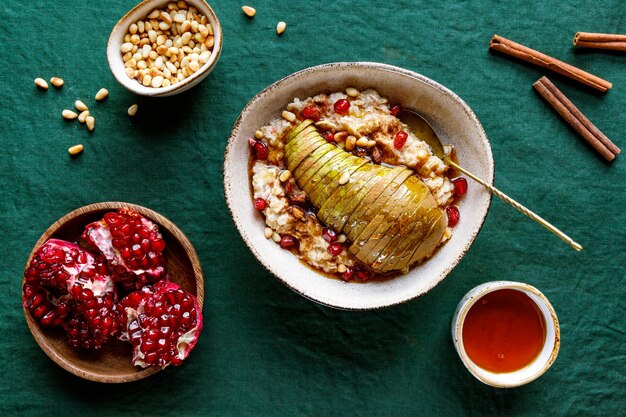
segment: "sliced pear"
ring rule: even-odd
[[[312,204],[316,207],[320,207],[323,203],[320,197],[326,193],[326,188],[330,186],[335,178],[345,169],[346,162],[351,162],[351,158],[355,158],[353,156],[344,152],[344,155],[340,155],[326,163],[326,167],[322,168],[312,178],[309,184],[305,185],[304,191],[305,190]]]
[[[288,143],[293,139],[303,130],[309,126],[312,126],[314,122],[310,119],[306,119],[289,132],[287,136],[286,137],[286,143]]]
[[[447,225],[447,218],[446,213],[440,210],[440,216],[434,223],[428,235],[416,249],[412,255],[410,261],[405,265],[399,265],[401,268],[408,267],[416,263],[420,263],[431,256],[437,248],[445,232]]]
[[[331,151],[336,150],[337,155],[341,151],[337,147],[329,143],[325,144],[316,149],[306,158],[302,161],[300,165],[293,170],[292,173],[295,176],[299,176],[310,168]]]
[[[314,164],[308,164],[309,167],[306,170],[304,166],[307,160],[306,160],[292,172],[293,176],[300,187],[303,188],[303,185],[308,183],[315,173],[325,166],[328,161],[345,153],[344,151],[336,147],[327,151],[321,158],[317,159]],[[327,148],[321,149],[323,150]]]
[[[327,143],[322,137],[318,135],[306,139],[306,142],[295,151],[291,152],[289,150],[285,150],[286,155],[288,155],[287,160],[287,166],[290,171],[292,171],[304,161],[313,151]]]
[[[332,194],[339,189],[343,188],[346,184],[340,184],[339,181],[344,175],[349,175],[351,176],[363,166],[371,163],[363,158],[352,156],[349,160],[344,160],[342,164],[343,166],[339,168],[337,175],[332,178],[326,178],[331,181],[324,183],[323,188],[319,187],[321,191],[317,197],[318,201],[320,201],[320,206],[329,199]]]

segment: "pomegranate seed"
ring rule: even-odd
[[[357,272],[357,279],[360,281],[364,282],[368,281],[371,277],[372,276],[370,272],[362,270],[361,270]]]
[[[327,249],[328,253],[332,255],[333,256],[337,256],[342,253],[342,252],[344,248],[342,244],[337,242],[334,242],[329,245]]]
[[[399,131],[395,136],[394,141],[394,147],[397,149],[401,149],[405,144],[408,138],[408,134],[407,133],[403,131]]]
[[[396,117],[401,113],[402,109],[403,108],[399,105],[397,104],[390,106],[390,113],[391,115]]]
[[[334,133],[332,132],[324,132],[323,131],[322,136],[326,141],[330,142],[334,142]]]
[[[310,106],[306,106],[301,112],[301,114],[302,118],[306,119],[310,119],[314,121],[318,121],[321,117],[321,112],[317,106],[311,105]]]
[[[446,207],[446,212],[448,219],[448,226],[450,227],[454,227],[459,222],[460,218],[460,212],[457,206],[453,205],[451,205]]]
[[[334,109],[335,113],[342,115],[344,115],[348,114],[350,106],[350,102],[348,100],[344,99],[338,99],[334,104]]]
[[[255,154],[257,160],[266,160],[269,156],[269,150],[266,144],[260,141],[257,141],[254,146]]]
[[[334,242],[337,240],[338,236],[337,232],[333,229],[327,227],[323,229],[322,238],[328,242]]]
[[[467,193],[468,185],[467,181],[466,179],[462,177],[458,177],[452,181],[454,186],[456,195],[461,196],[465,195]]]
[[[298,242],[297,239],[290,235],[283,235],[279,244],[282,249],[289,250],[294,249],[298,246]]]
[[[268,204],[266,200],[262,198],[256,198],[254,201],[254,205],[255,209],[260,211],[264,210],[267,206]]]
[[[347,267],[346,271],[341,275],[341,277],[344,281],[348,281],[353,278],[354,272],[354,268],[352,267]]]

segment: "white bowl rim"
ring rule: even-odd
[[[107,43],[106,52],[109,68],[115,79],[124,87],[128,90],[136,94],[149,97],[158,97],[171,95],[184,88],[183,92],[189,84],[194,84],[200,82],[198,78],[202,78],[212,71],[221,55],[223,40],[221,24],[216,14],[209,4],[204,0],[191,0],[188,5],[198,8],[196,4],[190,4],[194,1],[200,3],[208,14],[207,19],[209,19],[214,31],[215,43],[209,60],[199,68],[200,69],[178,83],[165,87],[147,87],[128,77],[124,72],[124,68],[122,65],[120,73],[117,70],[118,65],[112,61],[114,54],[118,54],[120,45],[113,38],[113,34],[117,31],[119,27],[130,20],[130,15],[138,9],[145,7],[148,9],[152,8],[151,3],[162,3],[166,4],[172,1],[162,0],[142,0],[119,19],[112,29]]]
[[[301,296],[318,304],[336,309],[350,311],[366,311],[383,309],[406,303],[419,297],[429,292],[440,283],[456,268],[471,246],[482,229],[494,197],[490,194],[481,220],[465,246],[455,259],[441,272],[437,280],[423,291],[406,298],[385,304],[363,307],[348,307],[319,300],[299,290],[273,271],[272,267],[262,260],[261,256],[251,242],[242,226],[235,219],[232,206],[234,202],[230,198],[227,178],[229,169],[227,165],[234,144],[234,140],[238,134],[242,119],[252,106],[269,92],[290,80],[303,74],[312,71],[336,68],[357,67],[374,68],[397,73],[414,78],[439,90],[450,97],[458,104],[481,133],[480,138],[487,152],[487,164],[490,169],[491,178],[481,178],[492,186],[495,178],[495,166],[491,146],[483,127],[470,107],[455,93],[441,84],[419,73],[392,65],[369,61],[356,61],[352,62],[332,62],[305,68],[284,77],[266,87],[254,96],[243,109],[235,122],[225,150],[223,169],[223,181],[225,197],[229,212],[237,230],[248,248],[262,266],[284,285]],[[294,257],[295,263],[300,261]]]

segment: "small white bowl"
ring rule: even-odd
[[[458,304],[452,322],[452,336],[455,347],[463,363],[473,376],[485,384],[500,388],[511,388],[526,384],[536,379],[545,373],[556,359],[560,345],[560,333],[558,320],[554,309],[546,297],[536,288],[524,283],[509,281],[495,281],[485,283],[474,288],[467,293]],[[470,359],[464,348],[462,334],[464,323],[467,314],[476,301],[487,294],[501,289],[511,289],[523,292],[536,304],[544,319],[546,330],[544,346],[536,359],[525,367],[517,371],[505,373],[493,373],[478,366]]]
[[[186,0],[188,5],[197,8],[200,13],[207,17],[208,22],[212,25],[215,39],[215,43],[209,60],[197,71],[190,76],[179,82],[170,86],[157,88],[144,86],[136,80],[129,78],[126,74],[120,48],[130,25],[135,22],[147,16],[153,9],[164,7],[174,0],[144,0],[123,16],[114,27],[110,35],[107,45],[107,58],[111,71],[118,82],[127,89],[135,94],[152,97],[162,97],[175,95],[187,90],[194,86],[204,79],[214,68],[220,55],[222,46],[222,30],[218,18],[210,6],[204,0]]]
[[[325,64],[297,72],[271,85],[256,95],[244,109],[235,124],[226,149],[224,164],[224,185],[227,204],[235,224],[245,243],[260,262],[286,285],[303,296],[330,307],[353,310],[375,309],[402,303],[426,293],[445,278],[465,255],[479,231],[487,214],[492,195],[476,183],[471,183],[467,194],[460,203],[461,219],[450,240],[437,251],[433,257],[422,265],[412,268],[408,274],[381,282],[349,283],[326,277],[301,263],[295,256],[264,237],[264,221],[253,207],[248,173],[250,151],[247,138],[254,137],[255,130],[281,115],[282,110],[296,97],[303,99],[324,92],[342,91],[349,87],[360,89],[373,88],[393,102],[416,111],[429,121],[443,142],[455,145],[462,165],[489,183],[493,183],[494,169],[491,148],[484,131],[473,112],[457,95],[431,79],[411,71],[380,63],[355,62]]]

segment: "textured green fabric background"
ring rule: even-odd
[[[0,230],[0,415],[115,415],[310,416],[465,415],[624,415],[626,387],[625,314],[625,155],[608,165],[567,127],[530,87],[544,71],[488,52],[488,42],[494,32],[565,60],[614,82],[614,88],[604,96],[555,76],[551,79],[610,137],[626,150],[626,54],[574,50],[570,43],[575,31],[626,32],[626,6],[623,0],[592,1],[587,8],[578,2],[532,1],[252,1],[259,14],[251,21],[241,13],[239,2],[220,0],[211,2],[224,28],[224,50],[215,71],[197,87],[177,97],[151,100],[135,97],[116,83],[108,69],[104,48],[113,24],[134,5],[132,0],[102,2],[70,0],[21,2],[10,0],[0,4],[1,63],[0,82],[1,181]],[[223,152],[233,124],[241,109],[258,91],[282,77],[306,67],[331,61],[379,61],[417,71],[453,89],[473,108],[490,138],[496,163],[496,184],[560,227],[587,248],[579,254],[496,198],[482,231],[466,258],[442,284],[419,300],[383,311],[354,313],[331,310],[305,300],[281,285],[257,263],[238,236],[225,206],[221,176]],[[205,331],[186,365],[129,385],[107,386],[80,380],[55,365],[38,347],[28,330],[22,314],[20,282],[25,260],[39,235],[58,218],[81,205],[108,200],[128,201],[155,209],[175,221],[197,247],[206,275]],[[561,321],[562,345],[558,360],[546,375],[526,387],[500,391],[481,384],[465,371],[452,346],[449,327],[455,306],[464,293],[479,283],[499,279],[521,280],[536,286],[550,298]],[[76,122],[64,123],[59,113],[80,97],[92,108],[98,126],[92,135]],[[67,83],[61,90],[38,91],[33,84],[34,77],[62,76]],[[110,90],[109,100],[95,105],[93,95],[103,85]],[[85,144],[84,154],[72,160],[65,149],[76,143]],[[286,34],[277,38],[274,29],[279,19],[288,22]],[[137,117],[130,120],[125,111],[135,101],[141,106]]]

